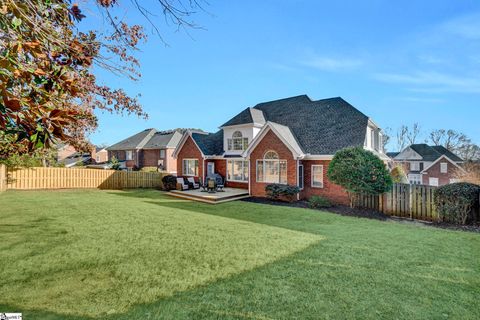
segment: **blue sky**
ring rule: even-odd
[[[178,127],[190,127],[213,131],[224,122],[245,108],[260,102],[307,93],[312,99],[340,96],[372,118],[382,127],[396,128],[403,124],[419,123],[425,132],[438,128],[454,129],[465,133],[480,144],[480,2],[455,0],[449,1],[320,1],[254,0],[228,1],[209,0],[207,11],[198,13],[193,19],[205,30],[189,30],[189,34],[163,24],[163,17],[156,18],[168,46],[164,45],[146,24],[150,38],[138,54],[141,62],[142,79],[135,83],[104,72],[98,72],[100,81],[115,87],[122,87],[133,95],[141,93],[140,100],[149,116],[147,121],[131,116],[121,116],[99,113],[99,128],[91,137],[91,142],[111,144],[145,128],[168,129]],[[135,20],[138,14],[127,0],[122,0],[119,12]],[[94,25],[100,21],[91,15],[84,23]]]

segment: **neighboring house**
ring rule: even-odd
[[[430,146],[426,144],[412,144],[400,152],[392,155],[392,159],[397,163],[402,164],[408,177],[410,184],[421,184],[433,186],[440,186],[454,182],[457,176],[458,170],[462,170],[461,165],[464,161],[459,157],[442,146]]]
[[[298,199],[307,198],[313,195],[324,196],[337,203],[348,204],[348,196],[343,188],[330,182],[326,175],[329,164],[336,152],[342,148],[359,146],[371,151],[385,161],[389,160],[382,150],[382,133],[380,128],[368,117],[341,98],[335,98],[313,101],[306,95],[293,97],[259,104],[252,108],[247,108],[223,124],[218,132],[210,133],[191,131],[185,132],[174,154],[177,160],[178,173],[187,176],[197,176],[203,179],[211,173],[218,173],[226,178],[226,187],[247,188],[252,196],[265,196],[265,185],[272,183],[279,183],[299,186],[301,190]]]
[[[96,164],[99,164],[108,162],[109,158],[108,157],[108,152],[105,147],[95,147],[93,151],[92,152],[92,158]]]
[[[57,162],[63,163],[65,159],[72,156],[77,153],[77,150],[72,146],[68,144],[65,144],[61,143],[56,145],[57,153]]]
[[[182,136],[181,129],[166,131],[158,131],[155,129],[146,129],[107,148],[108,154],[110,161],[114,155],[120,162],[124,162],[127,169],[140,169],[144,167],[156,167],[161,170],[167,171],[171,173],[176,173],[177,169],[177,164],[172,155]]]

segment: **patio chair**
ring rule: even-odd
[[[224,180],[221,175],[217,174],[215,175],[216,185],[216,191],[220,192],[224,192]]]
[[[183,177],[177,177],[177,190],[182,190],[180,191],[187,190],[189,189],[189,187],[188,183],[186,183]]]
[[[189,183],[190,187],[191,185],[193,189],[197,189],[200,188],[200,184],[199,183],[195,181],[194,177],[188,177],[187,179]]]

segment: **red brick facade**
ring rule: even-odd
[[[270,130],[257,145],[250,154],[250,194],[253,196],[265,196],[265,186],[270,183],[257,182],[256,169],[256,162],[263,159],[266,152],[270,150],[277,152],[281,160],[287,160],[287,183],[291,185],[297,185],[297,160],[293,159],[293,154],[287,146]]]
[[[426,185],[430,185],[430,178],[438,178],[438,186],[442,186],[450,183],[450,179],[455,179],[457,173],[458,167],[444,156],[443,155],[440,159],[429,168],[423,172],[422,177],[422,184]],[[447,164],[447,172],[442,174],[441,170],[441,163]]]
[[[300,196],[301,199],[307,199],[312,196],[316,195],[324,197],[335,203],[349,205],[349,200],[347,192],[340,186],[333,183],[328,180],[327,176],[327,172],[330,160],[305,160],[300,162],[304,167],[304,189],[301,191]],[[312,187],[312,165],[323,165],[323,187],[321,188]]]
[[[183,159],[197,159],[199,164],[198,173],[198,177],[203,180],[204,175],[204,171],[206,167],[203,158],[202,154],[190,136],[187,139],[179,151],[177,155],[177,175],[183,175]]]

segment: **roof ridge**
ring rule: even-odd
[[[148,142],[149,141],[150,141],[153,136],[157,131],[156,129],[152,128],[146,130],[150,130],[150,132],[137,144],[136,148],[140,149],[145,146]]]
[[[313,102],[307,94],[302,94],[300,95],[289,97],[273,100],[261,102],[256,104],[253,108],[258,109],[256,108],[258,105],[262,105],[264,104],[277,102],[287,100],[293,99],[301,97],[305,97],[311,102]]]

